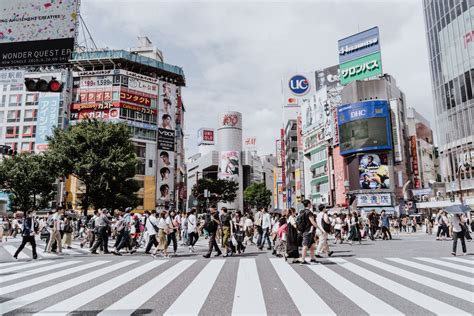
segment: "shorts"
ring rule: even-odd
[[[311,247],[315,242],[314,236],[314,232],[306,232],[302,234],[303,239],[302,241],[302,245],[304,246]]]

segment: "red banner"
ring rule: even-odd
[[[120,94],[120,99],[121,101],[134,103],[149,107],[151,106],[151,99],[147,97],[137,95],[129,92],[123,91],[121,91]]]

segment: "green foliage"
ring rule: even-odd
[[[265,183],[252,183],[244,192],[244,202],[248,204],[251,207],[259,209],[269,206],[271,202],[271,198],[272,192],[266,188]]]
[[[206,197],[204,197],[204,192],[207,188],[211,195],[208,199],[210,200],[208,205],[215,204],[221,202],[225,203],[232,202],[237,198],[237,192],[239,187],[238,183],[231,180],[219,179],[202,178],[192,187],[192,193],[198,201],[200,208],[204,208],[206,204]]]
[[[55,167],[49,154],[21,154],[10,158],[6,157],[0,162],[0,189],[9,193],[12,200],[12,209],[24,211],[31,209],[38,209],[47,207],[48,202],[55,199],[56,187],[54,184],[58,177],[57,169]]]
[[[81,181],[86,188],[81,201],[84,214],[91,205],[97,208],[104,207],[112,208],[125,207],[133,207],[137,205],[135,193],[139,188],[138,183],[133,179],[139,162],[131,139],[132,135],[126,124],[108,123],[96,120],[81,121],[76,125],[69,127],[66,131],[56,128],[49,140],[49,151],[53,157],[59,173],[63,176],[73,175]]]

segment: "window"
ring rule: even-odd
[[[6,129],[6,133],[5,137],[8,138],[17,138],[18,136],[17,131],[17,127],[15,126],[8,126]]]
[[[9,106],[21,106],[22,100],[22,95],[20,94],[16,94],[18,95],[10,95],[9,98]]]
[[[2,95],[1,101],[0,103],[0,107],[5,107],[6,103],[6,95]]]
[[[2,126],[4,119],[4,111],[0,111],[0,126]]]
[[[24,115],[24,122],[27,122],[36,121],[36,119],[37,111],[32,109],[30,110],[25,110]]]
[[[31,143],[29,142],[23,142],[22,144],[21,142],[21,147],[20,151],[23,152],[31,152]]]
[[[35,137],[36,135],[36,126],[24,126],[22,136],[25,137]]]
[[[34,93],[36,94],[27,94],[26,97],[25,105],[28,106],[33,106],[38,105],[38,94]]]
[[[148,166],[149,168],[153,168],[153,160],[151,159],[149,159],[149,163]]]
[[[20,120],[20,110],[11,110],[7,112],[7,123],[15,122],[19,122]]]
[[[11,84],[10,89],[10,91],[23,91],[24,87],[24,84]]]

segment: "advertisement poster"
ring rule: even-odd
[[[35,147],[35,152],[43,151],[47,149],[48,145],[47,137],[51,135],[54,127],[57,126],[58,122],[57,118],[59,113],[60,93],[40,93],[38,99],[38,109],[37,118],[38,118],[36,130]]]
[[[219,178],[222,179],[232,180],[238,182],[239,180],[239,172],[240,152],[236,151],[224,151],[220,153],[219,168]]]
[[[158,188],[157,192],[159,200],[167,202],[174,200],[174,194],[175,184],[174,180],[175,172],[174,168],[175,162],[175,141],[176,137],[175,126],[175,120],[177,101],[177,90],[175,85],[167,82],[160,82],[159,85],[158,112],[159,116],[157,136],[157,146],[159,154],[158,161]],[[143,86],[138,91],[155,88],[151,86]]]
[[[282,91],[284,100],[283,101],[283,107],[301,107],[304,102],[309,102],[314,97],[315,87],[315,81],[314,72],[306,72],[308,73],[292,74],[285,76],[282,80]]]
[[[30,0],[16,0],[14,1],[0,1],[0,67],[21,66],[68,63],[73,50],[78,22],[78,0],[58,1]]]
[[[389,169],[388,164],[388,157],[386,153],[378,153],[380,154],[371,153],[359,157],[359,175],[360,189],[390,189]]]

